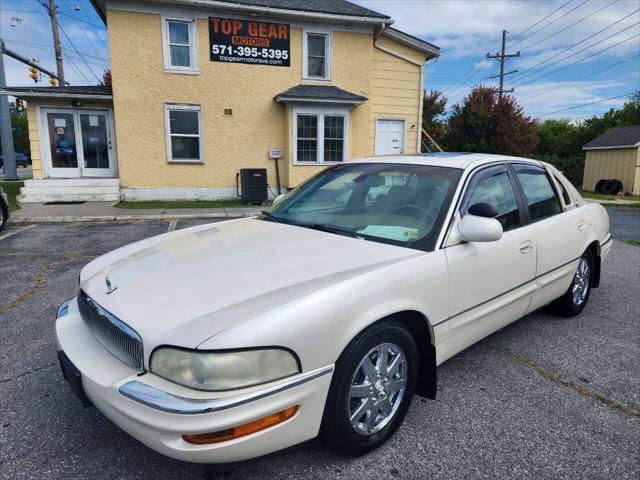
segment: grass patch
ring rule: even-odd
[[[611,203],[601,204],[603,207],[608,208],[625,208],[640,209],[640,202],[636,203],[623,203],[625,204],[617,203]]]
[[[636,240],[632,239],[630,240],[625,240],[625,244],[626,243],[630,245],[636,246],[640,246],[640,240]]]
[[[187,209],[210,208],[225,208],[260,207],[252,204],[246,204],[240,200],[231,199],[225,200],[204,200],[182,201],[124,201],[120,202],[116,205],[118,208],[129,209]],[[272,202],[270,200],[263,203],[261,206],[267,208],[271,206]]]
[[[24,186],[24,181],[0,181],[0,185],[8,196],[9,203],[9,207],[10,211],[14,211],[19,209],[19,206],[17,205],[16,198],[20,192],[20,188]]]
[[[640,196],[632,195],[624,195],[622,196],[603,194],[595,192],[581,190],[580,193],[583,198],[586,198],[598,200],[628,200],[640,202]]]

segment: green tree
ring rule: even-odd
[[[432,90],[424,95],[422,113],[422,127],[437,143],[441,145],[444,139],[446,131],[446,123],[444,119],[444,115],[447,99],[442,96],[442,92]]]
[[[499,98],[496,88],[485,86],[479,86],[472,89],[471,93],[461,103],[453,106],[451,115],[448,120],[445,144],[449,150],[501,154],[520,156],[531,156],[535,150],[539,140],[536,131],[536,124],[531,118],[524,115],[523,110],[512,96],[505,96]]]
[[[14,149],[15,151],[24,153],[28,156],[30,156],[30,150],[26,110],[22,112],[17,112],[15,102],[10,102],[10,116],[13,135]],[[2,147],[0,144],[0,154],[2,154]]]

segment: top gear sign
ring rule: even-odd
[[[233,19],[214,17],[209,17],[210,60],[220,62],[279,66],[290,67],[290,26],[286,24],[281,24]]]

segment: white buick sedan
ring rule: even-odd
[[[577,315],[585,308],[591,289],[599,285],[601,263],[611,247],[607,213],[599,204],[585,204],[576,189],[554,168],[538,161],[504,156],[444,153],[410,157],[368,158],[329,167],[291,192],[261,216],[198,226],[146,239],[101,256],[82,269],[77,296],[59,307],[55,329],[64,376],[85,405],[94,405],[124,431],[160,453],[189,462],[233,462],[266,454],[318,436],[340,451],[361,455],[385,443],[401,425],[415,394],[435,398],[437,366],[465,348],[532,311],[550,303],[560,315]]]

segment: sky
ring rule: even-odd
[[[505,77],[505,88],[515,88],[513,94],[527,115],[537,118],[568,118],[577,121],[622,105],[628,94],[640,88],[640,0],[354,0],[354,2],[390,16],[395,20],[394,27],[441,47],[441,56],[425,68],[425,89],[443,92],[450,106],[461,101],[475,84],[498,85],[498,80],[485,78],[499,72],[499,61],[486,59],[486,53],[496,54],[500,48],[502,30],[507,30],[507,53],[520,52],[520,56],[506,61],[505,71],[519,70]],[[96,84],[109,64],[107,31],[88,0],[58,0],[66,78],[73,85]],[[44,67],[55,71],[50,21],[38,0],[0,0],[0,37],[4,39],[8,48],[27,56],[25,24],[28,32],[29,56],[38,58]],[[26,66],[5,56],[7,85],[33,85]],[[12,27],[12,17],[19,17],[23,21]],[[46,77],[39,85],[49,85]]]

